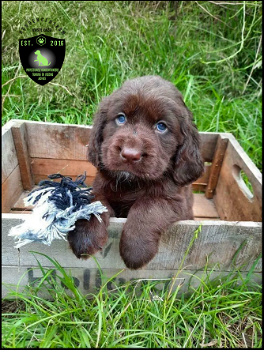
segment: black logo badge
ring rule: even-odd
[[[66,46],[65,39],[60,39],[42,34],[40,35],[25,39],[19,39],[19,51],[21,63],[24,69],[27,74],[32,80],[38,84],[43,85],[48,83],[57,76],[62,66],[64,60],[65,54],[65,50]]]

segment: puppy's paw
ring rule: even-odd
[[[149,244],[143,241],[138,241],[134,239],[124,238],[126,237],[122,236],[120,242],[120,254],[126,266],[130,269],[139,269],[143,267],[147,264],[153,259],[156,254],[158,250],[158,242],[152,242]]]
[[[91,221],[85,220],[80,220],[76,221],[75,225],[75,229],[68,233],[68,240],[71,248],[73,252],[76,256],[78,258],[86,259],[93,255],[98,251],[102,249],[106,242],[107,242],[108,236],[107,230],[103,222],[100,223],[96,217],[91,217]]]

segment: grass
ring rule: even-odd
[[[141,75],[157,74],[173,82],[183,94],[187,105],[192,111],[199,131],[232,132],[253,162],[262,170],[262,60],[261,52],[262,32],[262,7],[260,1],[237,1],[230,5],[225,2],[194,1],[180,1],[176,21],[171,19],[174,14],[172,2],[108,1],[2,1],[2,126],[10,119],[19,119],[76,124],[92,124],[94,113],[101,98],[120,86],[124,80]],[[156,282],[145,281],[142,285],[130,282],[109,292],[106,284],[86,297],[75,286],[71,278],[55,260],[51,262],[62,276],[51,284],[53,276],[49,269],[39,266],[43,279],[21,292],[9,291],[15,300],[4,299],[2,306],[2,347],[230,347],[247,347],[258,348],[262,346],[262,333],[261,286],[251,281],[252,270],[245,276],[239,271],[235,271],[215,280],[211,279],[211,272],[207,270],[198,288],[182,294],[180,288],[170,293],[168,288],[158,289]],[[18,48],[19,30],[29,19],[44,15],[50,19],[55,19],[65,31],[65,36],[53,31],[47,35],[66,38],[66,55],[61,71],[53,81],[45,86],[36,85],[25,73],[20,63]],[[23,34],[23,38],[34,36],[30,26]],[[42,298],[40,291],[44,288],[51,299]],[[65,293],[64,284],[71,292],[71,296]]]
[[[80,2],[68,1],[10,2],[5,0],[2,4],[3,15],[2,90],[3,124],[12,118],[52,122],[83,124],[91,124],[94,113],[101,98],[120,86],[124,80],[140,75],[157,74],[173,82],[183,94],[187,105],[192,111],[196,122],[200,131],[232,132],[261,171],[262,169],[262,110],[261,41],[261,1],[238,2],[235,6],[218,5],[211,2],[180,2],[176,21],[170,20],[173,10],[169,1],[162,2],[112,1],[107,2],[86,1]],[[56,19],[65,31],[66,47],[66,55],[62,69],[55,79],[45,86],[39,86],[29,79],[20,64],[18,48],[19,28],[26,23],[26,19],[38,17],[44,13],[47,18]],[[22,37],[26,38],[33,35],[32,26],[24,32]],[[48,35],[60,36],[58,32],[52,32]]]
[[[172,289],[172,280],[161,288],[160,281],[134,280],[120,286],[115,284],[114,279],[122,270],[110,278],[106,279],[101,276],[105,282],[93,293],[84,295],[76,286],[70,274],[56,261],[44,255],[51,262],[51,267],[45,268],[39,265],[42,276],[33,284],[20,291],[11,289],[8,297],[2,301],[2,346],[6,348],[33,347],[70,348],[103,347],[107,348],[124,347],[132,347],[163,348],[170,347],[181,348],[188,347],[238,348],[243,347],[262,348],[262,342],[262,312],[261,303],[262,297],[261,286],[252,282],[253,269],[245,275],[238,270],[213,279],[211,275],[214,269],[210,270],[205,269],[202,277],[192,276],[199,279],[200,287],[193,289],[191,284],[186,292],[182,293],[180,283]],[[112,281],[113,290],[109,291],[107,284]],[[56,270],[56,277],[51,271]],[[41,295],[45,291],[45,298]]]

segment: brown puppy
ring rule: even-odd
[[[103,99],[96,114],[90,138],[88,153],[89,160],[98,170],[93,186],[95,200],[99,200],[108,208],[108,212],[102,215],[103,223],[100,223],[94,215],[90,221],[82,220],[77,221],[75,230],[68,234],[68,238],[73,251],[78,258],[86,258],[100,250],[106,242],[108,237],[107,230],[110,216],[127,217],[120,241],[120,254],[128,268],[137,269],[148,263],[157,253],[161,234],[175,221],[189,219],[193,219],[192,207],[193,203],[193,196],[190,184],[202,175],[204,166],[199,149],[199,135],[196,127],[192,121],[192,115],[186,106],[180,93],[173,84],[157,76],[146,76],[126,81],[122,87]]]

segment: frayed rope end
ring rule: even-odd
[[[49,175],[49,179],[62,178],[60,183],[47,180],[41,181],[38,189],[33,190],[24,200],[25,205],[35,205],[31,215],[27,216],[23,223],[12,228],[7,236],[13,236],[16,240],[15,248],[19,248],[24,245],[33,242],[40,242],[49,246],[54,239],[66,239],[68,232],[74,230],[76,221],[82,219],[90,220],[91,215],[95,215],[100,222],[102,221],[101,214],[108,211],[106,207],[99,201],[91,202],[94,197],[91,193],[92,188],[88,188],[84,183],[87,174],[86,173],[77,177],[75,181],[68,177],[58,174]],[[81,185],[86,188],[81,188]]]

